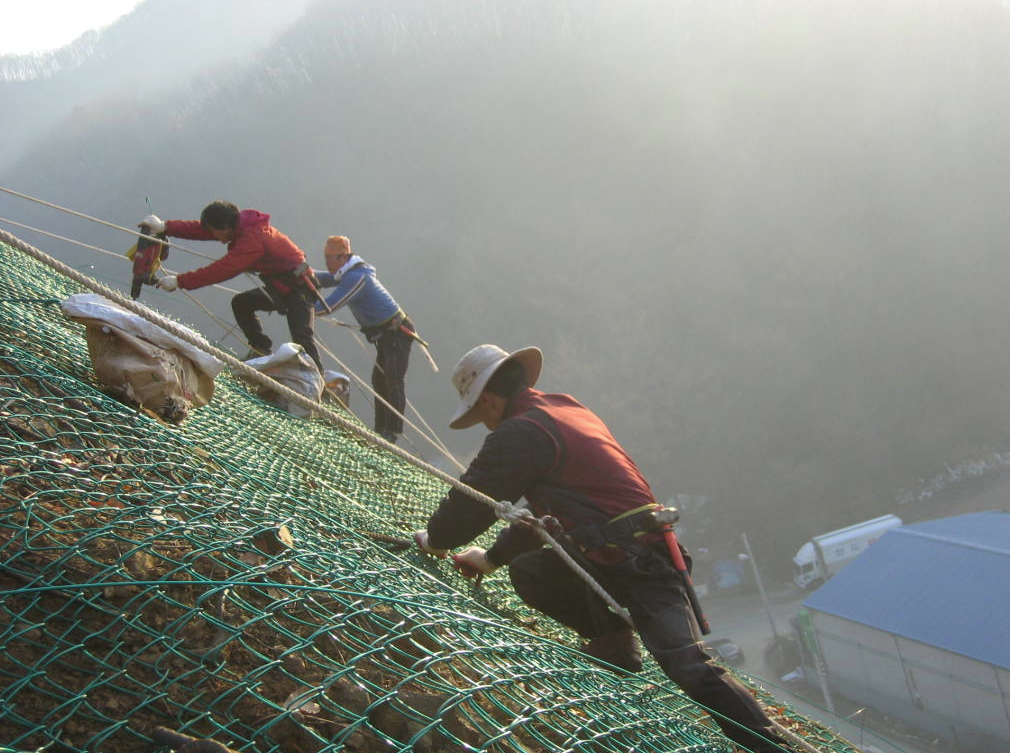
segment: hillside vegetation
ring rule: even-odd
[[[265,211],[320,264],[324,237],[347,234],[429,339],[442,370],[436,375],[417,357],[408,376],[408,395],[433,425],[442,427],[456,399],[445,373],[463,352],[483,341],[545,349],[544,389],[575,394],[605,418],[642,467],[661,500],[685,493],[708,499],[707,506],[684,518],[689,544],[734,553],[743,530],[769,565],[814,533],[897,509],[895,499],[949,463],[982,457],[1004,438],[1010,412],[1010,350],[1003,347],[1010,281],[1006,175],[1010,166],[1010,8],[996,0],[857,0],[853,2],[605,0],[332,0],[313,3],[247,57],[148,76],[149,38],[137,34],[135,48],[115,48],[119,85],[32,130],[33,138],[1,174],[4,185],[130,228],[152,207],[164,217],[192,217],[217,196]],[[4,195],[0,214],[114,250],[128,245],[122,234]],[[69,71],[0,85],[6,116],[18,123],[74,79]],[[151,293],[151,299],[216,340],[225,329],[180,298]],[[368,374],[370,354],[323,324],[319,333],[360,373]],[[126,267],[68,246],[60,255],[97,266],[96,275],[125,282]],[[184,38],[195,17],[164,16],[152,27],[165,45]],[[200,301],[230,322],[226,295],[203,290]],[[474,430],[444,437],[464,457],[480,439]],[[182,272],[206,262],[178,254],[169,266]]]

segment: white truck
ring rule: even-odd
[[[895,515],[889,514],[816,536],[802,545],[793,558],[794,572],[794,583],[801,588],[807,588],[812,585],[822,583],[835,574],[871,544],[878,540],[887,530],[902,525],[902,520]]]

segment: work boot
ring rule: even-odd
[[[265,353],[255,348],[251,348],[241,360],[245,361],[270,355],[272,354],[268,348]]]
[[[621,668],[632,673],[636,673],[642,670],[642,658],[635,632],[630,627],[614,632],[595,637],[583,644],[582,651],[592,657]]]

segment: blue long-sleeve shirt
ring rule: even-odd
[[[332,311],[347,305],[360,326],[364,328],[377,326],[389,320],[400,311],[400,307],[390,294],[377,279],[375,268],[363,261],[348,269],[337,281],[333,273],[316,271],[316,276],[321,287],[325,288],[334,287],[333,291],[325,299]],[[316,303],[316,314],[326,313],[322,305]]]

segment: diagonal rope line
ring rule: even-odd
[[[242,362],[233,356],[213,346],[187,329],[66,264],[21,241],[6,231],[0,230],[0,240],[93,291],[100,294],[185,342],[217,358],[229,366],[233,373],[277,392],[296,404],[357,435],[448,484],[458,491],[492,508],[497,518],[508,523],[521,523],[531,528],[543,544],[550,546],[567,565],[630,626],[634,627],[629,614],[565,549],[527,509],[518,507],[507,501],[498,501],[363,428],[318,402],[313,401]]]
[[[456,458],[413,404],[408,400],[407,404],[424,427],[420,428],[378,394],[369,383],[344,364],[321,340],[317,337],[321,349],[358,382],[361,388],[401,418],[424,439],[462,471],[466,469]],[[0,221],[119,259],[126,258],[121,254],[24,224],[1,216]],[[233,336],[242,346],[247,344],[235,331],[238,325],[230,325],[215,314],[188,291],[181,290],[188,299],[225,332],[214,342],[220,342],[226,337]],[[136,231],[119,226],[0,186],[1,191],[77,216],[135,235]],[[325,320],[332,325],[348,329],[361,347],[365,348],[357,334],[360,328],[326,316]],[[164,243],[170,247],[208,259],[213,258],[176,244]],[[218,283],[210,286],[236,295],[239,291]],[[163,265],[161,269],[174,274],[171,268]],[[247,273],[258,287],[260,282]]]

